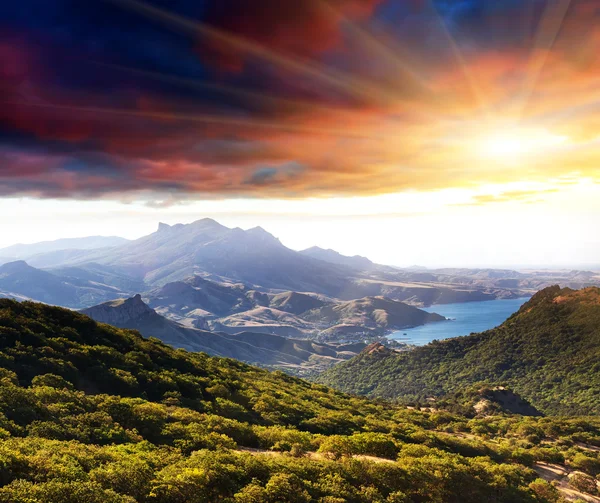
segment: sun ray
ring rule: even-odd
[[[460,48],[454,39],[438,9],[435,4],[435,0],[427,0],[427,3],[437,19],[438,24],[451,49],[453,55],[479,107],[483,112],[486,119],[489,119],[489,105],[483,93],[469,68]]]
[[[318,0],[321,7],[333,18],[342,22],[362,44],[373,52],[374,56],[393,65],[397,70],[401,74],[408,79],[416,87],[420,87],[427,95],[432,95],[432,90],[427,80],[414,69],[411,64],[401,58],[398,53],[370,32],[349,19],[341,12],[332,5],[330,0]]]
[[[517,101],[516,114],[521,120],[534,93],[539,78],[558,35],[572,0],[557,0],[554,4],[548,3],[545,10],[542,18],[539,24],[529,59],[524,80],[523,90]]]
[[[388,104],[397,101],[398,97],[384,88],[334,69],[317,64],[311,61],[301,61],[289,57],[250,40],[242,38],[199,21],[193,20],[153,6],[139,0],[107,0],[129,8],[149,17],[152,17],[191,33],[200,34],[243,52],[262,59],[292,72],[313,78],[345,92],[355,97],[371,100],[375,104]]]

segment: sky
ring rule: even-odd
[[[0,245],[94,234],[120,235],[131,239],[154,231],[158,222],[186,223],[209,215],[227,225],[248,228],[260,224],[295,250],[316,245],[394,265],[459,266],[588,266],[600,264],[600,5],[597,0],[300,0],[294,2],[237,0],[24,0],[0,4],[0,212]]]

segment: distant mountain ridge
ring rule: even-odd
[[[502,325],[486,332],[432,343],[409,352],[400,353],[388,351],[365,353],[326,372],[319,380],[344,391],[406,401],[445,396],[479,383],[508,386],[544,413],[588,415],[600,413],[600,316],[600,288],[594,287],[578,290],[553,286],[545,289],[536,294]]]
[[[0,249],[0,257],[13,258],[28,258],[36,255],[66,250],[87,250],[120,246],[130,241],[126,239],[116,236],[89,236],[80,238],[66,238],[50,241],[46,241],[29,244],[17,244]]]
[[[315,247],[299,252],[290,249],[261,227],[249,229],[229,228],[211,219],[204,218],[188,224],[169,225],[160,223],[156,232],[135,240],[111,242],[112,238],[93,237],[28,245],[30,251],[54,249],[26,258],[28,265],[62,278],[63,282],[107,291],[111,289],[119,293],[114,298],[152,292],[166,285],[198,278],[228,285],[241,284],[249,291],[243,302],[251,306],[266,306],[264,295],[292,293],[328,301],[336,299],[346,301],[369,297],[383,297],[420,307],[439,304],[512,298],[531,295],[551,283],[576,288],[600,284],[600,273],[592,271],[531,271],[523,272],[500,269],[466,269],[410,270],[375,264],[365,257],[347,257],[335,251]],[[79,289],[80,298],[44,297],[45,302],[77,308],[86,307],[111,298]],[[32,285],[32,276],[11,284],[10,296],[29,297],[40,285]],[[273,308],[298,314],[304,303],[312,300],[296,296]],[[56,249],[67,246],[100,247],[90,249],[76,248]],[[223,308],[221,315],[230,316],[234,311]],[[15,261],[5,256],[0,263]],[[192,298],[198,294],[187,289]]]
[[[109,285],[77,278],[55,274],[32,267],[24,261],[20,260],[0,265],[0,291],[4,292],[4,296],[18,299],[23,297],[51,304],[75,308],[84,305],[92,305],[123,294],[119,289]]]

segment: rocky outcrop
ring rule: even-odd
[[[110,324],[119,327],[124,327],[143,318],[147,318],[153,315],[159,316],[155,311],[143,302],[141,295],[137,294],[134,297],[126,299],[119,299],[111,301],[86,309],[82,310],[83,313],[100,322]]]

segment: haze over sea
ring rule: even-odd
[[[435,312],[449,319],[449,321],[426,324],[422,326],[395,332],[389,335],[390,338],[417,345],[424,345],[436,340],[441,340],[454,337],[468,335],[474,332],[481,332],[498,326],[521,307],[529,298],[518,298],[516,299],[502,299],[487,301],[445,304],[431,306],[423,309],[429,312]]]

